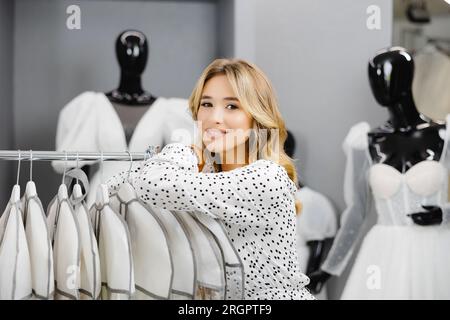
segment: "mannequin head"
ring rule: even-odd
[[[369,61],[368,70],[370,83],[373,95],[380,105],[388,107],[401,103],[406,98],[412,95],[412,87],[414,71],[414,64],[412,56],[404,48],[398,47],[392,47],[379,52]]]
[[[293,158],[295,151],[295,145],[296,147],[295,139],[291,132],[288,129],[287,131],[287,136],[286,140],[284,144],[284,148],[286,153],[289,157]]]
[[[122,72],[129,75],[141,75],[143,72],[146,66],[148,55],[148,47],[147,40],[145,36],[142,32],[134,30],[127,30],[120,33],[116,41],[116,53],[119,64]]]

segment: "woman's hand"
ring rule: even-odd
[[[320,293],[320,292],[327,281],[331,276],[332,275],[320,269],[316,271],[315,271],[308,275],[310,282],[307,286],[307,288],[312,292],[310,293],[316,294]]]

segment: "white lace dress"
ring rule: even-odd
[[[359,230],[374,203],[378,217],[377,222],[366,235],[364,239],[342,295],[341,299],[450,299],[450,225],[447,200],[449,152],[448,148],[449,130],[442,130],[441,135],[445,142],[441,158],[437,161],[427,160],[419,162],[403,174],[392,167],[381,163],[373,164],[368,149],[368,133],[370,129],[368,123],[359,123],[351,129],[343,145],[347,155],[346,179],[344,191],[347,207],[341,218],[341,227],[322,269],[337,276],[342,273],[354,249]],[[425,211],[421,205],[440,206],[443,210],[443,222],[439,225],[421,226],[415,224],[407,214]],[[447,129],[450,118],[447,116]]]

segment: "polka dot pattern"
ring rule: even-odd
[[[296,218],[294,200],[296,188],[283,167],[269,160],[258,160],[246,166],[225,172],[211,173],[198,172],[198,160],[191,147],[176,143],[168,145],[158,154],[144,162],[134,163],[130,178],[131,182],[140,198],[149,204],[169,210],[202,213],[222,220],[232,243],[236,249],[244,265],[245,281],[245,299],[315,299],[305,287],[309,282],[309,278],[300,272],[297,261],[296,242]],[[117,190],[127,176],[128,172],[124,172],[111,178],[107,183],[111,189]]]

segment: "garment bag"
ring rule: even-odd
[[[55,299],[59,299],[63,300],[70,299],[79,299],[80,275],[79,277],[80,267],[80,256],[81,246],[78,223],[71,204],[69,201],[67,188],[65,184],[61,184],[58,190],[58,193],[50,203],[47,210],[47,224],[53,243],[53,255],[56,287],[55,292]]]
[[[84,300],[97,299],[100,297],[101,287],[100,262],[98,247],[88,210],[84,201],[85,196],[83,194],[80,184],[76,183],[73,188],[71,199],[71,202],[74,207],[74,212],[79,226],[81,246],[80,267],[80,298]]]
[[[110,197],[110,205],[113,210],[120,213],[125,220],[129,229],[132,248],[135,275],[136,299],[168,299],[170,295],[172,285],[173,269],[172,259],[167,238],[167,232],[157,216],[150,210],[146,206],[138,197],[133,187],[129,183],[125,183],[120,187],[119,191]]]
[[[197,281],[195,295],[196,300],[225,300],[225,269],[224,262],[220,247],[210,232],[201,224],[188,212],[177,212],[176,216],[179,222],[186,228],[193,247],[194,255],[196,261]]]
[[[154,207],[148,207],[149,211],[154,213],[162,223],[167,231],[167,237],[173,262],[174,269],[172,287],[170,297],[171,300],[180,300],[193,299],[196,285],[196,267],[192,245],[184,226],[179,222],[171,211]]]
[[[102,284],[101,295],[102,299],[109,300],[122,300],[133,299],[135,292],[134,269],[132,251],[130,237],[127,225],[123,218],[111,208],[107,185],[102,184],[98,186],[95,204],[90,208],[90,215],[93,222],[94,230],[98,244],[101,269],[101,280]]]
[[[34,181],[29,181],[26,186],[25,194],[22,198],[23,219],[30,257],[33,295],[35,299],[53,299],[54,291],[54,276],[53,253],[51,242],[48,231],[45,212],[36,191],[36,187]]]
[[[22,218],[22,214],[20,208],[20,185],[14,185],[10,199],[5,210],[0,218],[0,299],[5,300],[29,299],[32,294],[31,266],[27,241]]]
[[[236,250],[232,244],[222,223],[219,219],[215,219],[209,216],[197,213],[195,215],[196,220],[203,225],[214,235],[215,239],[218,243],[224,258],[226,277],[226,300],[244,300],[244,269],[243,264]]]

